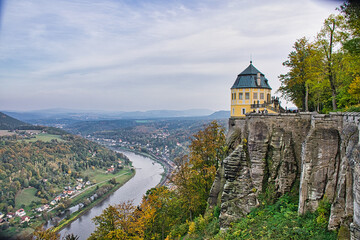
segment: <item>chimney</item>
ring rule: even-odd
[[[260,73],[259,71],[257,74],[257,86],[261,86],[261,82]]]

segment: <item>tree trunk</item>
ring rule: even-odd
[[[332,70],[333,62],[332,56],[333,44],[333,40],[335,28],[335,22],[333,22],[332,27],[328,27],[330,28],[330,38],[329,49],[328,66],[329,80],[332,92],[332,106],[334,111],[336,111],[337,107],[336,102],[336,95],[335,78]]]
[[[333,110],[336,111],[337,110],[336,97],[336,92],[335,94],[333,90],[332,95],[332,102]]]
[[[334,81],[334,77],[332,72],[330,68],[329,71],[329,80],[332,92],[332,107],[335,112],[337,110],[336,97],[336,89]]]

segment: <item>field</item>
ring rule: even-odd
[[[84,172],[84,176],[85,175],[89,176],[90,181],[96,180],[96,186],[101,186],[107,184],[107,181],[113,178],[115,178],[117,183],[120,183],[121,185],[131,178],[133,174],[129,169],[124,169],[126,170],[122,170],[115,174],[109,173],[110,174],[99,173],[99,170],[95,170]],[[79,201],[84,199],[85,198],[89,197],[94,194],[96,190],[95,185],[92,186],[87,188],[77,195],[72,199],[73,205],[77,204]],[[95,174],[92,176],[90,175]]]
[[[17,133],[13,132],[12,132],[8,130],[0,130],[0,137],[3,136],[7,136],[14,135]]]
[[[40,141],[49,142],[54,139],[58,140],[59,141],[65,141],[61,139],[60,135],[54,135],[45,133],[41,133],[37,135],[36,134],[35,138],[27,139],[24,141],[29,142],[34,142],[40,140]]]
[[[31,205],[29,204],[33,201],[37,201],[41,200],[41,199],[35,196],[37,190],[34,188],[28,188],[23,190],[16,195],[15,204],[15,208],[17,209],[21,208],[22,203],[23,204],[26,206]]]
[[[83,172],[84,177],[85,176],[88,176],[90,180],[91,181],[95,180],[97,184],[103,181],[109,180],[122,174],[129,171],[124,169],[115,174],[109,173],[105,173],[105,170],[95,169],[96,170],[89,169]]]

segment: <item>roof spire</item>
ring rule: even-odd
[[[252,64],[252,54],[250,54],[250,64]]]

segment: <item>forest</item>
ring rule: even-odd
[[[104,175],[108,168],[113,168],[112,174],[114,174],[130,164],[129,160],[125,155],[111,151],[100,145],[89,141],[78,136],[71,135],[64,131],[59,129],[48,127],[41,127],[41,130],[14,130],[10,135],[0,136],[0,212],[8,216],[9,213],[14,213],[21,209],[31,218],[35,219],[30,221],[35,224],[49,219],[50,214],[42,214],[36,213],[35,209],[49,205],[55,199],[64,197],[63,190],[73,188],[83,182],[81,189],[87,185],[96,184],[94,174]],[[12,218],[10,215],[7,222],[1,224],[1,230],[11,230],[14,226],[18,229],[21,227],[26,228],[29,224],[22,224],[18,218]],[[63,210],[71,205],[71,200],[66,198],[56,204],[59,211]]]
[[[288,68],[288,72],[279,76],[281,82],[281,86],[278,91],[284,98],[293,102],[301,111],[316,111],[324,113],[331,111],[360,111],[360,18],[359,7],[356,1],[347,1],[339,7],[339,14],[335,15],[331,15],[325,20],[323,25],[320,30],[313,39],[303,37],[297,40],[293,46],[293,50],[288,56],[287,60],[282,63]]]

